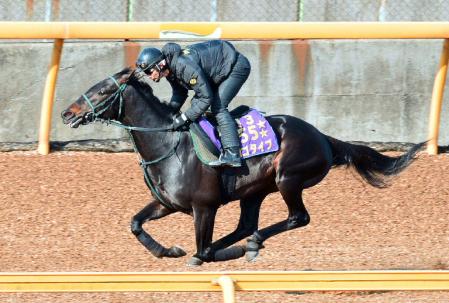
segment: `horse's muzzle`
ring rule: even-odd
[[[75,116],[75,114],[71,111],[69,110],[65,110],[61,112],[61,116],[63,120],[64,124],[68,124],[72,118],[73,119]]]
[[[70,124],[68,125],[72,128],[76,128],[83,122],[84,118],[83,116],[78,116],[70,110],[68,109],[69,110],[64,110],[61,114],[62,119],[64,124]]]

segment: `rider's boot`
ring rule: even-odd
[[[242,166],[242,162],[240,156],[240,148],[238,147],[227,147],[229,148],[224,148],[224,150],[220,155],[218,160],[209,163],[210,166],[215,167],[225,166],[232,167],[240,167]]]

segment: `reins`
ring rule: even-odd
[[[174,146],[167,154],[160,157],[154,160],[149,161],[145,161],[141,156],[137,149],[134,139],[131,134],[131,130],[127,130],[129,135],[133,146],[134,151],[138,154],[139,159],[139,163],[143,171],[145,181],[147,185],[154,194],[159,200],[159,202],[167,208],[170,209],[172,208],[169,203],[166,202],[162,197],[159,191],[151,179],[147,171],[147,167],[151,165],[156,164],[170,157],[176,153],[176,150],[179,145],[181,136],[181,132],[178,132],[178,137]]]
[[[84,93],[82,96],[92,110],[91,122],[99,121],[121,128],[126,129],[131,140],[134,152],[139,156],[139,163],[143,171],[145,182],[150,189],[159,200],[159,202],[167,208],[171,209],[172,207],[162,197],[159,191],[149,176],[147,169],[148,166],[156,164],[174,155],[181,140],[181,132],[178,132],[178,137],[172,149],[166,154],[157,158],[157,159],[149,161],[145,161],[140,154],[138,150],[134,139],[132,135],[131,131],[146,132],[163,132],[172,131],[171,127],[152,128],[133,126],[125,125],[116,120],[106,119],[101,118],[100,115],[113,106],[113,104],[119,99],[119,109],[118,118],[121,118],[123,103],[123,91],[128,87],[127,81],[120,85],[113,76],[109,76],[117,86],[119,89],[110,96],[98,104],[94,106],[88,97]]]
[[[110,96],[98,104],[94,106],[88,97],[84,94],[82,95],[85,100],[89,106],[92,110],[92,116],[91,121],[93,122],[98,120],[103,122],[109,124],[131,131],[150,132],[155,132],[172,131],[172,127],[152,128],[125,125],[120,122],[116,120],[104,119],[99,116],[110,108],[119,99],[119,110],[118,117],[121,117],[123,105],[123,92],[128,85],[126,82],[120,85],[113,76],[109,76],[110,79],[112,79],[119,89]],[[98,108],[102,107],[103,106],[105,107],[97,111]],[[109,102],[109,104],[106,103]]]

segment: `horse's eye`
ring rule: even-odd
[[[104,95],[105,94],[105,90],[102,88],[99,92],[100,95]]]

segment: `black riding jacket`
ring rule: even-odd
[[[193,121],[206,111],[213,101],[214,96],[214,92],[219,85],[230,73],[238,54],[233,45],[226,41],[218,40],[214,40],[191,45],[183,49],[176,43],[167,43],[161,50],[167,61],[170,73],[167,78],[173,90],[173,94],[170,103],[173,108],[180,108],[187,98],[189,89],[194,90],[195,94],[192,99],[191,106],[185,113],[189,120]]]

